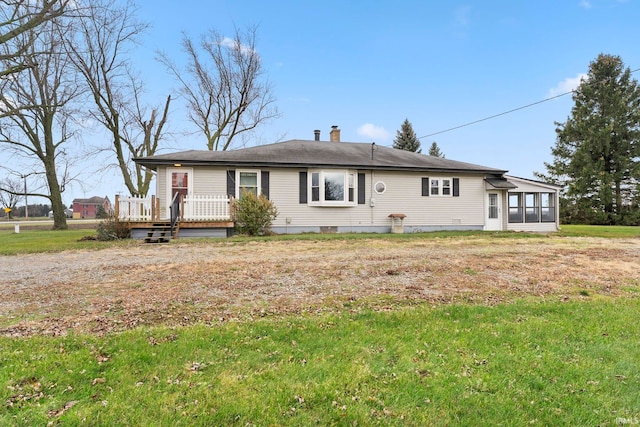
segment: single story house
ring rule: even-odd
[[[559,186],[511,176],[503,170],[366,143],[340,142],[340,130],[336,126],[331,130],[330,141],[321,141],[317,130],[314,140],[294,140],[228,151],[207,151],[193,150],[138,158],[134,161],[157,172],[155,201],[132,208],[131,204],[117,208],[119,219],[125,221],[169,220],[172,203],[181,197],[184,201],[179,218],[180,235],[197,236],[211,235],[226,236],[232,225],[228,211],[213,207],[212,203],[227,204],[231,198],[237,198],[245,191],[263,194],[273,202],[279,213],[272,226],[274,233],[339,232],[419,232],[441,230],[505,230],[551,232],[559,229]],[[121,199],[122,203],[131,203],[131,199]],[[219,230],[216,221],[223,225]]]
[[[103,197],[96,196],[89,198],[77,198],[72,201],[73,217],[76,218],[96,218],[101,206],[105,214],[111,214],[114,210],[110,200],[109,200],[108,196]]]

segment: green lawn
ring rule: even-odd
[[[30,338],[0,338],[0,425],[135,425],[139,426],[248,425],[443,425],[493,426],[498,425],[616,425],[640,423],[640,347],[637,342],[640,334],[638,287],[633,285],[626,296],[613,298],[585,293],[568,301],[558,297],[533,298],[496,306],[468,304],[444,305],[394,305],[383,311],[347,304],[341,313],[279,317],[172,328],[164,327],[142,328],[104,335],[37,336]],[[113,243],[78,240],[94,230],[0,232],[0,255],[140,244],[131,240]],[[600,227],[565,226],[557,236],[638,237],[638,227]],[[382,235],[380,239],[448,238],[531,238],[531,234],[515,233],[442,233]],[[300,239],[333,239],[337,235],[303,235]],[[339,238],[356,239],[372,235],[343,235]],[[278,236],[265,239],[292,239],[296,236]]]
[[[561,225],[561,231],[557,234],[565,236],[605,237],[618,238],[640,237],[640,227],[636,226],[606,226],[584,225]]]
[[[138,242],[131,240],[116,242],[100,242],[93,240],[81,241],[82,238],[96,235],[96,231],[91,229],[69,230],[60,231],[27,229],[21,228],[20,233],[15,233],[13,229],[0,229],[0,255],[14,255],[30,253],[47,252],[56,252],[75,249],[98,249],[118,245],[126,245],[137,244]]]
[[[386,312],[354,311],[331,315],[284,318],[193,327],[140,329],[106,336],[37,337],[26,339],[0,338],[0,399],[3,403],[0,420],[1,425],[134,425],[138,426],[249,425],[387,425],[434,426],[559,425],[587,426],[637,423],[640,418],[640,345],[639,299],[596,298],[570,302],[531,300],[493,307],[469,305],[437,306],[422,305]]]
[[[52,252],[74,249],[97,249],[119,245],[139,245],[139,241],[129,240],[114,242],[80,241],[83,236],[95,236],[95,230],[89,229],[57,231],[21,229],[19,234],[14,233],[14,229],[0,228],[0,255],[13,255],[25,253]],[[462,232],[443,231],[439,232],[407,234],[308,234],[271,236],[255,238],[241,237],[233,237],[232,241],[270,240],[294,240],[365,239],[375,237],[385,239],[405,239],[479,237],[510,238],[521,238],[540,237],[540,234],[526,233],[470,231]],[[560,232],[551,234],[551,236],[566,236],[620,238],[627,238],[640,237],[640,227],[563,225]],[[180,239],[184,243],[190,239]]]

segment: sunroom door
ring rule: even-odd
[[[494,231],[498,231],[502,230],[502,194],[499,192],[487,192],[487,201],[486,226],[486,230]]]

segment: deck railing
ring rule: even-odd
[[[184,197],[182,212],[183,214],[182,219],[186,221],[227,221],[231,220],[231,201],[228,196],[191,194]]]
[[[190,194],[182,198],[182,202],[179,208],[180,216],[181,221],[232,221],[232,200],[229,196],[212,195]],[[160,206],[159,199],[154,196],[144,198],[133,196],[126,197],[120,196],[116,196],[116,217],[122,221],[134,221],[143,222],[156,221],[160,220]],[[167,216],[169,213],[169,209],[167,209]]]
[[[130,196],[122,196],[116,195],[115,211],[116,219],[124,221],[153,221],[157,219],[157,201],[155,196],[148,197]]]

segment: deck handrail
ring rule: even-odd
[[[170,207],[170,214],[171,230],[172,236],[175,229],[177,223],[181,216],[180,212],[180,208],[182,199],[182,193],[176,192],[173,197]]]

